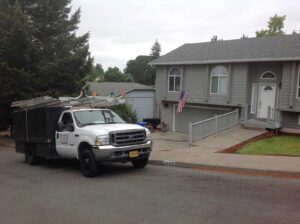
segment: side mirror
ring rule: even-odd
[[[65,128],[65,130],[70,132],[74,132],[75,128],[73,124],[69,124],[71,125],[67,125]]]
[[[61,122],[57,122],[56,130],[59,132],[62,132],[63,130],[63,126],[64,128],[63,122],[59,121]]]

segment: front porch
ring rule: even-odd
[[[278,108],[274,108],[268,107],[267,112],[267,118],[265,119],[260,119],[254,118],[243,120],[240,121],[240,124],[245,127],[249,128],[262,129],[269,129],[273,130],[278,129],[282,127],[282,113]]]

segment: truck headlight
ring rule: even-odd
[[[146,140],[150,140],[151,138],[151,133],[147,128],[146,130]]]
[[[105,145],[109,145],[109,135],[100,135],[96,137],[95,141],[95,145],[98,146]]]

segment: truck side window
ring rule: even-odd
[[[71,114],[72,113],[64,113],[61,122],[62,120],[62,122],[64,126],[64,130],[67,131],[71,131],[70,125],[73,125],[73,120]]]

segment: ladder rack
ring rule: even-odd
[[[125,98],[118,98],[98,96],[73,97],[64,97],[54,98],[49,96],[45,96],[43,97],[39,97],[27,100],[17,101],[12,102],[11,108],[22,110],[23,109],[29,109],[43,107],[78,107],[93,108],[97,108],[110,107],[116,105],[123,104],[127,103]]]

